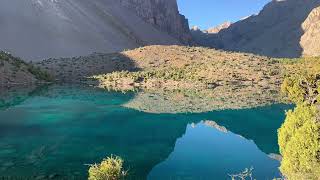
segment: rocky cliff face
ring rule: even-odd
[[[301,39],[300,44],[303,50],[302,55],[305,56],[320,56],[320,7],[318,7],[313,10],[308,17],[304,22],[302,25],[302,28],[304,32],[304,34]]]
[[[142,18],[147,22],[153,25],[163,31],[167,32],[177,38],[182,42],[187,44],[191,42],[192,38],[189,29],[189,25],[188,21],[184,16],[179,13],[177,2],[176,0],[120,0],[121,4],[126,7],[134,11],[138,16]]]
[[[273,0],[272,2],[268,3],[258,15],[254,15],[233,24],[229,28],[222,30],[217,34],[197,34],[198,43],[203,45],[227,50],[247,52],[274,57],[299,57],[303,55],[314,56],[319,54],[319,32],[319,25],[320,21],[319,16],[319,10],[315,8],[320,7],[320,0]]]
[[[140,0],[131,1],[107,0],[25,0],[0,0],[0,50],[8,51],[13,54],[28,60],[38,61],[43,59],[86,55],[95,52],[101,52],[105,53],[116,52],[141,46],[159,44],[167,45],[172,44],[178,44],[188,41],[188,32],[187,23],[178,12],[176,0]]]

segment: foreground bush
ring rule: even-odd
[[[283,158],[280,169],[283,174],[289,179],[313,179],[317,180],[320,179],[320,161],[319,157],[320,153],[320,124],[316,117],[319,112],[318,112],[314,106],[302,105],[298,105],[294,111],[287,112],[287,117],[285,122],[279,130],[279,141],[280,151]]]
[[[287,112],[286,120],[282,126],[278,131],[278,139],[280,148],[280,152],[283,158],[280,169],[283,174],[287,179],[292,180],[308,179],[309,180],[320,180],[320,126],[319,97],[320,77],[317,75],[308,75],[306,76],[299,76],[287,78],[284,82],[282,88],[283,92],[289,97],[289,99],[297,104],[296,108]]]
[[[127,174],[127,171],[124,171],[123,168],[123,162],[124,162],[120,157],[116,156],[112,156],[105,159],[99,164],[95,164],[90,166],[89,171],[89,180],[120,180],[125,178]]]

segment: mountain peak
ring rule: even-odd
[[[210,28],[204,32],[211,34],[215,34],[218,33],[222,30],[230,27],[232,24],[232,23],[228,21],[226,22],[225,22],[215,27],[211,28]]]

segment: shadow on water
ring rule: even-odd
[[[119,93],[79,86],[64,86],[54,85],[40,88],[26,94],[24,100],[17,103],[10,103],[12,106],[6,106],[6,110],[0,110],[0,125],[1,129],[0,138],[0,173],[9,176],[31,176],[47,174],[57,174],[63,177],[74,177],[81,178],[86,177],[88,167],[84,164],[90,164],[101,161],[105,157],[111,154],[119,155],[126,160],[126,164],[130,171],[131,178],[145,179],[153,168],[158,164],[166,160],[174,150],[177,139],[185,136],[187,127],[194,123],[202,123],[207,119],[210,125],[215,121],[217,127],[223,127],[227,130],[253,141],[265,154],[278,153],[276,131],[284,120],[284,110],[291,106],[275,105],[253,109],[216,111],[204,113],[156,114],[142,112],[121,106],[136,97],[134,93]]]
[[[303,50],[301,43],[301,38],[305,33],[302,27],[303,22],[305,21],[313,9],[320,6],[320,0],[315,0],[306,2],[302,0],[288,0],[286,1],[273,1],[266,5],[259,15],[253,15],[245,19],[236,22],[226,29],[221,30],[219,33],[215,34],[204,33],[201,31],[193,31],[193,36],[198,44],[204,46],[231,51],[236,51],[256,54],[266,56],[280,58],[290,58],[301,57]]]

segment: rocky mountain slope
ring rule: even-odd
[[[163,31],[167,32],[186,44],[192,43],[192,37],[189,30],[189,25],[188,21],[185,16],[180,14],[178,9],[177,0],[120,0],[121,4],[126,7],[134,11],[138,16],[142,18],[147,22],[154,25]]]
[[[156,0],[102,0],[30,0],[24,1],[18,0],[2,0],[0,3],[0,49],[10,52],[24,59],[36,61],[48,58],[67,57],[85,55],[95,52],[102,52],[107,53],[120,51],[137,47],[144,45],[157,44],[180,44],[180,42],[188,42],[191,37],[189,33],[187,22],[178,12],[176,0]]]
[[[308,17],[304,22],[302,25],[302,27],[305,33],[304,34],[301,39],[301,41],[300,43],[303,48],[303,50],[302,54],[305,56],[320,56],[320,42],[319,44],[320,38],[320,7],[317,7],[312,11]]]
[[[319,55],[320,44],[319,31],[320,18],[319,13],[320,0],[273,0],[265,6],[261,12],[257,15],[254,15],[233,24],[229,28],[222,30],[217,34],[201,33],[193,33],[197,42],[202,45],[222,49],[236,51],[247,52],[274,57],[287,57],[314,56]]]
[[[1,91],[1,87],[6,87],[16,85],[28,85],[43,82],[47,82],[51,80],[51,76],[45,72],[44,72],[30,64],[27,63],[18,58],[14,57],[11,55],[5,52],[0,52],[0,89]]]

